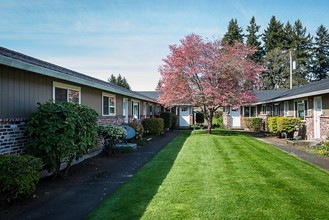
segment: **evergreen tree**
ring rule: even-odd
[[[293,28],[289,21],[288,21],[284,27],[284,31],[285,35],[284,40],[284,49],[288,49],[287,50],[292,48],[293,40]]]
[[[321,80],[327,78],[328,78],[329,70],[329,35],[328,31],[325,26],[321,24],[317,30],[316,33],[313,51],[312,69],[313,75],[311,76],[311,80],[314,81]]]
[[[110,83],[117,84],[117,80],[115,76],[112,74],[111,75],[111,76],[108,80]]]
[[[259,30],[260,26],[256,24],[256,21],[254,16],[253,16],[250,21],[249,26],[247,26],[247,32],[248,32],[246,36],[247,37],[246,44],[251,47],[256,49],[256,50],[255,54],[251,57],[251,59],[257,62],[260,62],[262,59],[263,53],[261,45],[261,43],[259,40],[260,35],[258,35]]]
[[[112,73],[111,76],[108,80],[108,82],[112,83],[119,86],[123,87],[130,90],[131,89],[130,86],[127,81],[126,78],[121,76],[121,74],[118,75],[118,77],[115,77]]]
[[[263,37],[264,47],[266,53],[276,48],[284,48],[285,36],[283,25],[284,24],[277,20],[275,16],[272,16],[272,17],[268,26],[264,31]]]
[[[243,37],[244,37],[242,32],[243,32],[242,28],[238,26],[238,24],[237,19],[231,19],[228,26],[228,30],[225,34],[222,40],[225,44],[232,45],[236,44],[235,43],[235,42],[239,42],[243,43]]]
[[[293,28],[292,43],[291,47],[289,49],[293,50],[294,55],[296,64],[296,68],[293,72],[293,78],[294,84],[299,85],[297,86],[302,85],[307,83],[307,79],[311,70],[310,66],[311,62],[311,57],[312,39],[311,35],[308,33],[307,35],[307,31],[306,27],[303,27],[302,22],[298,19],[294,24]]]
[[[262,74],[261,77],[261,83],[263,88],[267,90],[280,89],[288,89],[290,85],[289,61],[289,54],[284,51],[283,52],[281,48],[275,48],[270,51],[265,55],[264,59],[264,63],[267,69],[267,71]]]

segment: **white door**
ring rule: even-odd
[[[180,107],[179,110],[180,108],[179,117],[179,126],[184,127],[190,126],[190,112],[188,107]]]
[[[128,123],[128,99],[127,98],[123,98],[123,110],[124,122],[127,123]]]
[[[322,100],[321,96],[319,97],[314,97],[314,137],[315,139],[320,138],[320,117],[322,114]]]
[[[231,118],[231,127],[241,127],[241,122],[240,118],[241,118],[240,112],[240,108],[234,109],[231,108],[230,116]]]

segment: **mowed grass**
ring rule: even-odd
[[[238,219],[329,219],[329,173],[283,152],[268,144],[259,141],[247,135],[233,131],[217,131],[210,134],[200,131],[195,131],[190,135],[186,133],[181,134],[147,164],[132,178],[88,216],[89,219]]]

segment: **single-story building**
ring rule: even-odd
[[[96,110],[99,116],[98,121],[99,124],[116,124],[118,125],[147,117],[154,117],[161,109],[156,99],[89,76],[13,51],[0,46],[0,154],[21,154],[25,146],[26,140],[24,133],[27,120],[31,113],[35,111],[37,107],[37,103],[44,103],[51,100],[60,101],[68,101],[86,105]]]
[[[177,124],[178,128],[183,129],[189,129],[192,124],[194,124],[193,121],[193,109],[192,105],[188,104],[180,104],[170,109],[171,112],[177,115]],[[138,92],[144,95],[153,99],[158,100],[159,94],[155,91],[140,91]]]
[[[243,128],[243,117],[260,117],[264,119],[265,131],[267,128],[267,118],[271,116],[298,117],[302,119],[306,132],[305,139],[325,139],[329,137],[329,79],[325,79],[320,81],[315,82],[288,90],[262,90],[254,91],[256,97],[256,101],[250,105],[242,106],[236,109],[229,108],[225,108],[224,121],[225,126],[229,128]]]

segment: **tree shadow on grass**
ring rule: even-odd
[[[190,135],[192,131],[184,131],[175,138],[149,162],[142,167],[132,178],[121,187],[111,196],[106,200],[95,210],[87,216],[87,219],[140,219],[143,215],[149,204],[157,193],[159,188],[167,176],[175,162],[176,159],[185,142]]]

